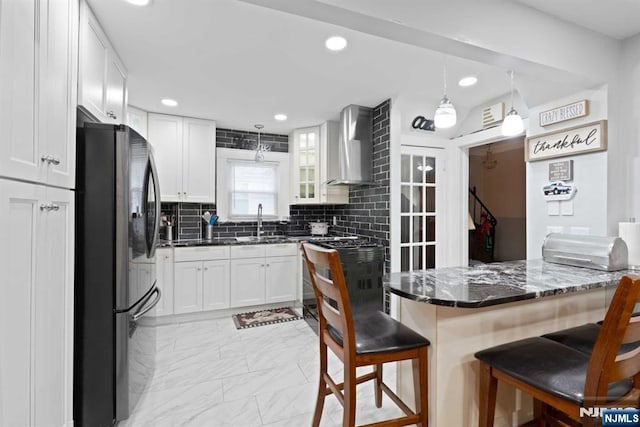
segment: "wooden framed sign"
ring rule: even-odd
[[[576,102],[549,110],[544,111],[539,114],[539,120],[540,126],[545,126],[581,117],[587,116],[589,113],[589,108],[588,100],[581,100]]]
[[[561,130],[531,137],[526,139],[525,156],[525,161],[534,161],[559,157],[581,154],[590,152],[603,151],[607,149],[607,120],[600,121]]]

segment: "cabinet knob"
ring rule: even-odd
[[[60,159],[53,156],[47,155],[42,155],[41,158],[41,162],[45,162],[49,164],[58,165],[61,163]]]
[[[195,269],[198,271],[199,271],[203,270],[200,268]]]
[[[60,209],[59,205],[51,203],[47,203],[49,204],[41,204],[40,206],[40,210],[45,211],[57,211]]]
[[[113,110],[110,110],[106,112],[107,117],[114,119],[114,120],[118,118],[117,117],[114,112]]]
[[[208,267],[205,267],[204,270],[207,271],[208,271]]]
[[[270,264],[266,264],[267,267],[270,267]]]

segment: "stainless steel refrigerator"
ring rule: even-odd
[[[155,257],[160,215],[159,185],[151,148],[145,139],[127,126],[93,123],[86,123],[78,128],[77,145],[75,315],[74,370],[74,419],[76,426],[111,426],[128,417],[151,379],[155,364],[155,331],[151,318],[154,308],[161,296],[156,284]]]

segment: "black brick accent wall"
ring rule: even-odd
[[[225,148],[234,148],[255,150],[257,143],[257,132],[253,132],[238,130],[216,128],[216,147]],[[267,133],[260,133],[260,142],[263,147],[269,147],[264,151],[284,152],[288,152],[288,135],[284,135]]]

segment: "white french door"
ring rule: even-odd
[[[399,242],[401,271],[419,270],[436,267],[437,262],[438,242],[441,237],[438,229],[442,229],[438,215],[444,208],[442,201],[442,187],[438,171],[442,170],[441,159],[443,150],[439,149],[408,146],[401,146],[400,202],[400,235],[393,238]]]

